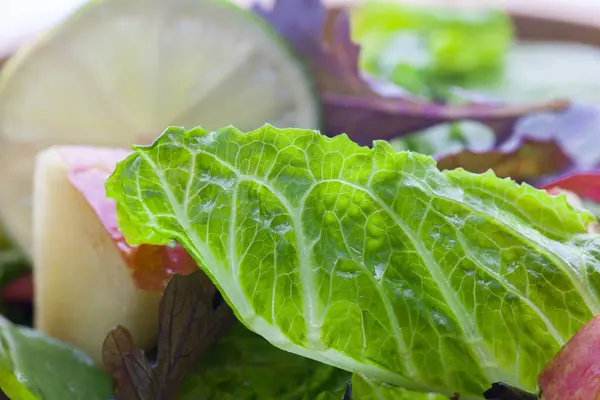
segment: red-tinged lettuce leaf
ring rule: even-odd
[[[438,162],[438,168],[445,169],[463,168],[471,172],[480,173],[493,169],[497,176],[510,177],[519,181],[535,182],[538,187],[543,186],[548,176],[574,169],[586,169],[600,162],[600,147],[596,138],[600,128],[600,112],[598,108],[578,104],[574,104],[566,110],[556,113],[540,113],[523,117],[518,120],[508,140],[499,146],[495,141],[493,132],[489,128],[477,121],[465,121],[443,124],[391,141],[397,151],[408,150],[434,156]]]
[[[143,351],[137,348],[129,332],[124,327],[116,327],[108,335],[104,342],[102,351],[104,364],[113,379],[117,400],[172,400],[176,394],[183,378],[199,361],[203,354],[222,337],[226,330],[235,320],[232,312],[208,277],[202,271],[198,270],[186,276],[175,275],[171,278],[163,294],[159,309],[158,351],[156,365],[152,367]]]
[[[600,131],[600,110],[597,106],[574,103],[562,112],[554,113],[546,112],[521,118],[515,128],[510,141],[517,141],[527,138],[535,140],[555,140],[570,160],[571,168],[583,169],[588,170],[597,166],[600,162],[600,143],[598,139]]]
[[[538,178],[542,176],[560,171],[571,164],[571,160],[567,157],[559,144],[554,138],[536,139],[525,137],[518,140],[510,140],[501,146],[496,146],[493,138],[494,134],[488,128],[481,124],[473,121],[464,121],[457,123],[443,124],[415,134],[408,135],[391,143],[397,151],[413,151],[434,156],[440,169],[450,169],[461,168],[474,173],[482,173],[492,169],[497,176],[502,178],[509,177],[518,181],[525,181]]]
[[[344,9],[326,10],[320,0],[278,0],[271,10],[256,5],[254,10],[272,25],[292,46],[300,56],[304,58],[316,78],[324,107],[324,132],[331,136],[346,132],[358,144],[369,145],[375,139],[391,139],[441,123],[466,119],[478,120],[489,126],[496,134],[499,142],[503,142],[512,132],[515,123],[521,116],[543,111],[560,111],[569,105],[565,100],[522,106],[514,106],[485,102],[462,105],[446,105],[436,104],[411,97],[393,85],[375,81],[359,71],[359,47],[351,41],[348,14]]]
[[[573,171],[540,184],[539,186],[553,195],[557,195],[564,194],[569,202],[576,208],[585,209],[592,213],[598,219],[600,219],[600,170],[596,169],[587,171]],[[600,233],[600,224],[591,224],[588,230],[591,233]]]
[[[158,340],[157,364],[155,370],[157,388],[156,392],[159,399],[173,399],[184,377],[199,361],[204,353],[217,342],[235,320],[233,313],[223,300],[219,292],[206,275],[199,270],[190,275],[186,276],[175,275],[170,281],[160,304],[160,318]]]
[[[538,384],[541,389],[543,400],[600,400],[600,316],[596,316],[578,331],[545,367],[538,376]]]
[[[556,141],[541,141],[526,139],[510,150],[495,149],[487,152],[477,152],[466,149],[460,152],[443,157],[438,160],[438,168],[443,169],[449,169],[462,168],[474,173],[484,173],[491,168],[498,177],[504,178],[509,177],[518,181],[523,181],[536,178],[540,176],[552,173],[565,167],[570,162]]]
[[[2,299],[7,302],[20,303],[22,302],[27,303],[31,302],[33,295],[33,282],[31,274],[27,274],[13,280],[2,289]]]
[[[111,373],[115,387],[116,400],[154,400],[154,373],[150,364],[143,350],[136,348],[132,337],[128,330],[121,326],[117,326],[110,331],[103,344],[102,354],[104,366]]]
[[[541,188],[545,189],[552,193],[558,190],[565,190],[573,193],[582,198],[594,201],[595,202],[600,203],[600,170],[574,172],[551,180],[542,185]]]
[[[186,275],[198,270],[197,264],[182,247],[174,243],[164,246],[149,245],[129,246],[125,241],[117,223],[116,205],[113,200],[106,197],[104,183],[114,170],[117,163],[129,155],[130,151],[122,149],[105,149],[80,146],[62,147],[59,152],[66,162],[71,183],[84,197],[108,232],[130,268],[134,279],[139,288],[150,291],[163,291],[168,280],[175,274]]]

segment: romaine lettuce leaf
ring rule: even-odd
[[[477,81],[494,82],[501,78],[501,67],[513,41],[513,32],[510,17],[504,12],[487,9],[469,10],[446,7],[417,6],[387,1],[368,1],[353,10],[352,17],[353,38],[362,45],[361,65],[369,72],[379,77],[390,80],[412,92],[430,98],[436,87],[450,85],[461,85],[467,81]]]
[[[260,336],[238,324],[230,330],[227,336],[219,341],[201,361],[193,371],[187,375],[176,399],[182,400],[342,400],[350,377],[350,373],[318,362],[283,351],[271,345]]]
[[[573,209],[563,197],[552,197],[543,191],[489,174],[475,175],[462,170],[438,171],[433,158],[409,152],[396,153],[387,142],[376,141],[371,149],[354,144],[344,134],[330,139],[310,130],[280,129],[268,125],[246,134],[230,126],[213,132],[197,129],[169,128],[151,147],[134,146],[134,153],[120,164],[107,183],[107,194],[117,202],[121,226],[129,244],[164,244],[174,239],[181,243],[208,273],[244,324],[282,349],[407,389],[447,394],[460,391],[461,399],[476,399],[493,382],[499,381],[528,390],[535,388],[536,374],[578,328],[600,311],[598,288],[600,281],[600,237],[587,235],[587,226],[596,220],[590,213]]]
[[[106,400],[113,397],[112,385],[108,377],[94,366],[89,358],[81,352],[53,339],[48,338],[33,330],[12,325],[3,319],[0,323],[0,388],[11,400],[60,400],[73,399]]]
[[[427,393],[418,393],[380,382],[374,381],[359,373],[353,375],[352,380],[352,400],[449,400],[449,396]]]

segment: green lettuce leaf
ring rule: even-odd
[[[352,400],[449,400],[449,396],[427,393],[418,393],[413,391],[409,391],[401,388],[380,382],[374,381],[359,373],[353,375],[352,380]]]
[[[108,377],[94,366],[87,355],[53,339],[48,338],[33,330],[13,325],[4,320],[0,322],[0,388],[11,400],[63,400],[70,399],[107,400],[114,396],[111,383]]]
[[[386,1],[368,1],[353,10],[352,19],[352,35],[361,45],[362,50],[360,60],[362,68],[379,77],[390,80],[412,92],[428,98],[447,100],[450,95],[445,85],[488,84],[501,80],[503,64],[513,42],[513,30],[510,17],[504,12],[489,9],[479,10],[458,9],[450,7],[425,7]]]
[[[283,351],[271,345],[260,336],[238,324],[230,330],[229,334],[213,347],[192,372],[187,375],[176,399],[182,400],[342,400],[350,377],[350,373],[318,362]]]
[[[268,125],[246,134],[230,126],[213,132],[169,128],[149,147],[134,146],[134,153],[119,164],[107,183],[108,195],[117,201],[127,241],[132,245],[149,242],[161,245],[175,238],[207,271],[243,323],[279,348],[378,380],[413,390],[446,394],[460,391],[461,399],[477,399],[490,383],[499,381],[528,390],[535,389],[537,372],[579,327],[600,311],[598,288],[600,281],[600,238],[586,234],[588,225],[596,220],[590,213],[573,209],[563,196],[553,198],[543,191],[489,174],[476,175],[460,170],[438,171],[433,158],[409,152],[396,153],[388,142],[376,141],[372,149],[354,144],[344,134],[330,139],[312,130],[280,129]]]

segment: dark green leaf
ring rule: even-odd
[[[368,72],[385,79],[389,79],[412,92],[430,98],[438,88],[450,85],[460,85],[465,81],[477,80],[486,82],[498,80],[505,57],[513,41],[511,21],[508,15],[500,11],[484,9],[470,10],[459,10],[448,7],[427,7],[388,2],[369,2],[356,8],[353,14],[353,36],[362,44],[361,63]]]
[[[260,336],[248,330],[241,324],[236,324],[225,337],[216,344],[185,379],[176,400],[316,400],[341,400],[343,396],[350,378],[350,373],[318,362],[283,351],[273,346]]]
[[[491,169],[499,177],[504,178],[508,177],[520,181],[537,178],[546,174],[555,172],[569,163],[568,159],[555,141],[525,140],[510,151],[495,150],[486,152],[477,152],[466,149],[460,152],[438,159],[438,165],[439,169],[450,169],[461,168],[474,173],[483,173]]]
[[[391,385],[373,380],[360,373],[355,373],[352,378],[352,400],[449,400],[449,396],[439,395],[439,394],[415,392]]]

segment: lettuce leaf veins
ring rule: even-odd
[[[230,126],[213,132],[169,128],[149,147],[134,147],[134,153],[120,163],[107,184],[108,194],[117,201],[121,227],[129,243],[165,244],[174,239],[181,243],[206,271],[244,324],[279,348],[406,389],[450,395],[458,391],[463,399],[477,399],[492,382],[501,382],[534,392],[537,372],[581,326],[599,312],[600,238],[587,234],[587,226],[596,220],[590,213],[573,209],[563,196],[551,197],[545,192],[487,173],[478,175],[459,170],[438,171],[434,159],[411,152],[396,153],[387,142],[375,141],[372,149],[358,146],[344,135],[328,138],[313,130],[280,129],[267,125],[247,134]]]

